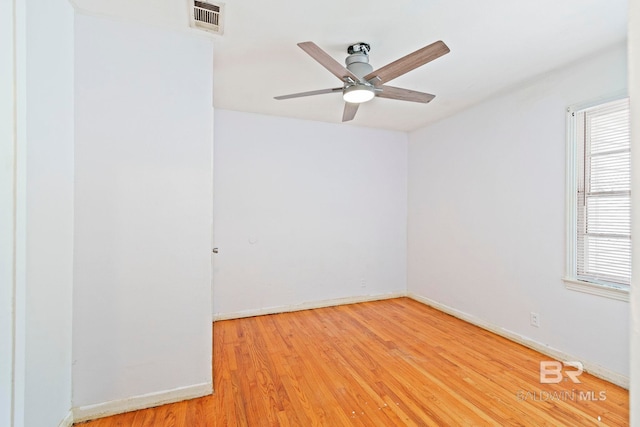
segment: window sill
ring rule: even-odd
[[[563,280],[567,289],[590,294],[628,302],[630,293],[629,289],[620,288],[602,284],[598,284],[579,280],[570,278],[563,278]]]

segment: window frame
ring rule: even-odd
[[[565,191],[566,213],[566,248],[565,273],[563,280],[567,289],[629,302],[630,286],[618,284],[601,282],[591,282],[577,278],[577,223],[578,219],[577,204],[578,179],[577,172],[578,164],[577,160],[578,144],[583,142],[578,140],[576,112],[595,107],[610,102],[622,100],[629,97],[627,93],[621,91],[608,96],[569,106],[566,111],[567,134],[566,139],[566,187]]]

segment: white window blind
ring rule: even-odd
[[[598,283],[623,285],[630,286],[631,270],[631,231],[630,222],[631,216],[630,193],[631,189],[630,170],[630,119],[628,98],[604,104],[588,109],[575,112],[576,117],[577,149],[577,207],[576,277],[581,280]]]

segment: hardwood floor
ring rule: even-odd
[[[558,384],[539,384],[539,363],[548,357],[407,298],[388,300],[218,322],[214,324],[214,395],[87,422],[82,427],[138,426],[405,426],[547,425],[551,426],[628,425],[628,391],[587,374],[579,376],[580,384],[565,380]]]

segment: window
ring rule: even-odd
[[[625,98],[592,106],[569,109],[568,174],[568,242],[567,276],[565,280],[568,288],[620,299],[628,300],[631,272],[631,219],[630,126],[629,99]]]

